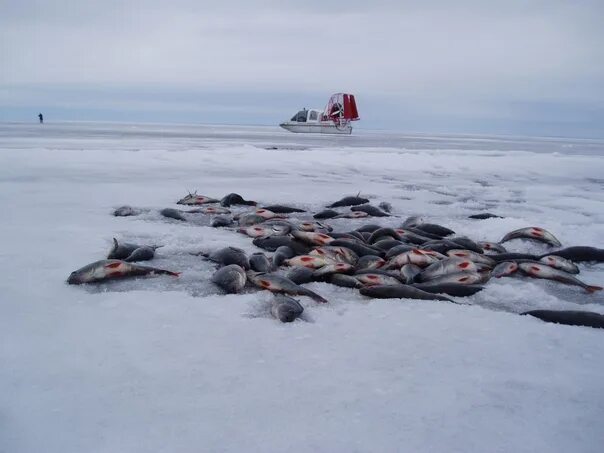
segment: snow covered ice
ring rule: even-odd
[[[2,209],[0,260],[0,452],[195,452],[200,451],[451,452],[600,452],[604,443],[604,331],[551,324],[516,314],[531,309],[578,309],[604,313],[604,296],[542,280],[506,279],[490,281],[485,290],[457,305],[433,301],[369,300],[353,290],[316,282],[307,286],[331,301],[321,306],[302,296],[307,320],[284,325],[267,315],[268,292],[222,295],[209,282],[214,267],[189,253],[230,245],[257,252],[248,237],[193,221],[184,223],[160,217],[159,209],[170,207],[189,190],[219,198],[232,191],[265,204],[289,204],[317,211],[343,196],[361,193],[374,203],[391,202],[396,217],[376,221],[397,226],[408,215],[418,214],[477,240],[499,241],[509,230],[539,225],[551,231],[564,245],[604,246],[604,141],[476,137],[413,136],[361,131],[345,137],[298,136],[272,128],[64,123],[39,125],[0,124],[0,205]],[[64,282],[71,271],[105,256],[113,239],[163,245],[150,265],[184,272],[178,280],[164,276],[73,288]],[[604,265],[581,265],[581,279],[591,284],[604,284]],[[124,204],[148,210],[136,217],[112,217],[112,210]],[[510,250],[540,252],[545,246],[515,240],[506,245]],[[325,221],[340,230],[376,219],[338,219]],[[504,219],[469,220],[468,215],[488,211]]]

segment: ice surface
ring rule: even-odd
[[[604,296],[546,281],[509,278],[492,281],[462,306],[427,301],[369,300],[352,290],[315,282],[307,286],[331,301],[322,307],[303,297],[306,319],[285,326],[269,317],[266,308],[271,296],[264,291],[222,296],[208,281],[214,266],[190,253],[230,245],[257,252],[249,238],[229,230],[209,228],[205,216],[190,214],[186,223],[160,217],[159,210],[171,206],[189,190],[219,198],[232,191],[265,204],[284,203],[316,211],[345,195],[361,193],[375,203],[390,201],[396,218],[326,221],[339,231],[366,223],[399,225],[407,215],[418,214],[477,240],[498,241],[507,231],[531,225],[547,228],[565,245],[604,246],[604,143],[598,141],[475,137],[428,137],[366,132],[348,137],[303,136],[280,132],[275,128],[90,124],[0,125],[0,204],[2,208],[0,266],[0,452],[378,451],[600,452],[603,444],[604,392],[604,332],[597,329],[552,325],[514,313],[536,308],[586,309],[604,314]],[[71,271],[107,255],[113,237],[132,242],[163,245],[150,265],[184,272],[179,279],[161,276],[87,287],[71,287],[63,283]],[[604,265],[581,265],[580,279],[593,284],[604,283]],[[112,209],[125,204],[149,209],[138,217],[112,217]],[[540,252],[545,247],[516,240],[506,244],[510,250]],[[469,220],[467,215],[487,210],[505,219]]]

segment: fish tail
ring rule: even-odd
[[[178,277],[180,276],[182,272],[176,272],[170,271],[166,271],[167,275],[172,275],[170,276]]]
[[[599,286],[591,285],[589,285],[585,287],[585,290],[589,293],[593,293],[597,291],[603,290],[604,288]]]
[[[303,293],[306,295],[317,302],[324,303],[328,303],[328,300],[324,298],[318,294],[310,290],[307,290]]]

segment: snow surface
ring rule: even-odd
[[[287,203],[318,211],[329,202],[360,192],[374,202],[389,201],[397,217],[377,221],[396,226],[408,215],[419,214],[477,240],[499,240],[508,230],[539,225],[553,232],[564,245],[604,246],[604,142],[485,137],[436,137],[360,132],[348,138],[295,135],[268,128],[67,123],[38,125],[0,124],[0,238],[0,452],[197,452],[201,451],[450,452],[601,452],[604,441],[604,331],[549,324],[516,313],[535,308],[585,309],[604,313],[604,295],[540,280],[504,279],[490,282],[485,290],[457,305],[440,302],[366,299],[353,290],[316,282],[308,286],[331,301],[322,307],[303,297],[307,320],[284,325],[267,315],[268,292],[222,295],[208,282],[214,267],[189,253],[232,245],[257,252],[250,239],[235,232],[210,228],[203,216],[192,215],[186,224],[161,218],[156,211],[171,206],[189,190],[219,198],[232,191],[264,203]],[[162,245],[151,265],[184,272],[180,278],[157,277],[89,287],[65,285],[69,272],[105,256],[113,238]],[[604,265],[582,265],[580,278],[592,284],[604,283]],[[139,217],[112,217],[112,209],[124,204],[150,209]],[[374,221],[339,219],[328,222],[340,231]],[[467,215],[484,211],[497,213],[506,219],[468,220]],[[509,243],[513,250],[542,251],[541,246],[516,241]]]

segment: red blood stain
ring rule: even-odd
[[[534,272],[539,272],[541,269],[539,267],[535,266],[531,266],[531,270],[536,271]]]
[[[302,262],[309,262],[313,260],[313,258],[311,257],[302,257],[300,258]]]
[[[120,266],[122,264],[119,262],[115,262],[117,263],[111,263],[106,265],[105,267],[110,269],[114,269]]]
[[[463,278],[459,278],[458,281],[460,282],[464,282],[468,280],[468,277],[461,277]]]
[[[464,262],[457,265],[461,268],[464,269],[470,266],[470,262]]]
[[[270,287],[271,286],[270,282],[269,282],[265,280],[260,280],[259,282],[261,286],[265,287],[266,288]]]

